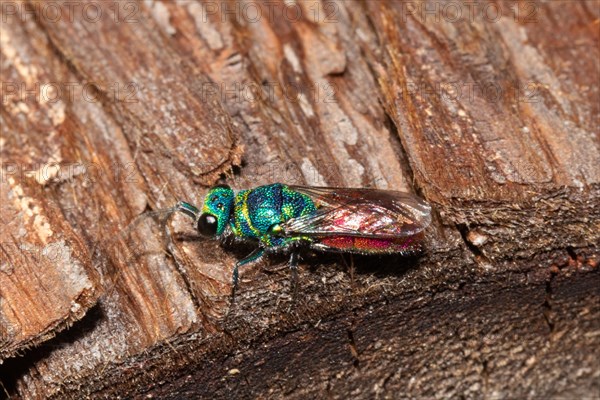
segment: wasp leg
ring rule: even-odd
[[[298,252],[295,248],[291,253],[290,257],[289,266],[291,273],[291,277],[292,299],[292,304],[295,304],[297,298],[298,288]]]
[[[171,209],[174,211],[178,211],[190,217],[196,221],[198,219],[200,212],[200,210],[194,206],[186,202],[180,201]]]
[[[252,253],[242,260],[236,263],[233,271],[232,278],[233,293],[234,293],[238,283],[239,273],[239,267],[246,265],[255,261],[259,259],[263,256],[264,252],[264,248],[256,248]]]

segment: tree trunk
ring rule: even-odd
[[[240,398],[557,397],[596,397],[600,389],[600,281],[598,244],[600,237],[599,1],[507,2],[279,1],[3,2],[1,19],[2,135],[0,306],[0,394],[28,398],[143,396]],[[169,208],[181,199],[198,205],[209,187],[220,180],[240,189],[275,182],[321,186],[374,187],[415,192],[432,204],[435,220],[425,233],[423,253],[414,256],[356,257],[304,252],[299,269],[299,297],[293,298],[285,258],[273,257],[261,265],[243,270],[234,303],[230,300],[232,266],[253,249],[198,239],[190,220],[177,214],[168,220],[169,240],[157,219],[131,220],[145,211]]]

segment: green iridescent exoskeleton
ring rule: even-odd
[[[229,186],[221,185],[211,188],[204,199],[203,207],[199,209],[188,203],[181,202],[169,211],[180,211],[193,218],[199,233],[205,236],[220,238],[233,237],[237,239],[257,242],[259,247],[255,251],[235,265],[232,278],[234,290],[237,284],[239,267],[259,259],[266,253],[285,251],[291,253],[290,266],[295,276],[297,265],[299,247],[307,247],[318,250],[371,254],[409,253],[418,250],[423,231],[431,221],[431,207],[418,197],[406,192],[371,189],[364,189],[293,186],[276,183],[240,191],[236,194]]]
[[[253,240],[259,242],[259,247],[250,255],[236,264],[233,274],[233,285],[237,284],[239,267],[257,260],[262,257],[265,251],[270,252],[282,251],[308,238],[303,236],[286,237],[281,227],[282,224],[292,219],[311,215],[316,212],[316,206],[309,196],[295,191],[280,183],[276,183],[234,193],[230,186],[222,185],[213,187],[206,195],[201,211],[187,203],[180,203],[178,209],[195,218],[198,231],[205,236],[214,236],[218,237],[232,235],[242,240]],[[297,254],[293,251],[289,266],[296,269],[297,263]]]

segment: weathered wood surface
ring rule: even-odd
[[[98,298],[97,274],[85,270],[84,265],[89,262],[84,245],[53,205],[34,197],[40,191],[33,187],[19,184],[9,177],[6,182],[1,182],[3,232],[11,232],[2,238],[1,249],[3,255],[0,267],[0,284],[2,299],[0,306],[0,359],[5,358],[54,336],[55,332],[83,317],[87,309],[94,305]]]
[[[439,2],[93,2],[101,17],[81,4],[62,4],[61,18],[52,18],[47,4],[35,2],[2,4],[2,245],[21,249],[60,246],[70,258],[38,262],[5,251],[0,269],[1,380],[4,390],[26,398],[128,395],[251,397],[452,397],[592,397],[599,389],[600,276],[598,268],[600,225],[598,2],[500,2],[483,9],[459,2],[460,19]],[[269,266],[244,271],[236,304],[229,304],[231,267],[245,252],[194,239],[189,221],[177,215],[171,222],[176,244],[166,252],[158,225],[148,221],[126,238],[115,239],[137,213],[169,206],[180,199],[196,202],[219,177],[240,188],[275,182],[391,188],[417,191],[435,206],[435,220],[426,237],[426,253],[412,259],[355,257],[353,280],[341,257],[306,254],[300,268],[301,298],[291,310],[285,259],[273,259]],[[58,332],[88,311],[83,319],[35,349],[23,350]],[[8,304],[22,314],[6,312]]]
[[[84,241],[74,231],[56,202],[47,200],[46,182],[58,172],[57,164],[47,163],[64,152],[65,138],[61,135],[60,127],[65,121],[65,103],[11,101],[5,95],[18,91],[18,84],[27,84],[30,90],[38,83],[57,79],[42,69],[35,69],[36,64],[44,65],[47,54],[40,53],[37,60],[30,60],[18,53],[22,48],[27,49],[38,41],[30,42],[19,24],[3,25],[0,37],[2,50],[2,110],[0,116],[2,157],[2,173],[0,185],[0,215],[2,226],[0,273],[0,360],[54,336],[56,331],[70,325],[85,314],[86,310],[95,304],[100,294],[98,275],[90,266],[89,252]],[[7,59],[12,61],[12,65],[4,64]]]

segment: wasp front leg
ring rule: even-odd
[[[232,282],[233,290],[234,292],[238,284],[239,274],[239,267],[247,265],[260,259],[264,254],[264,248],[256,248],[252,253],[242,260],[237,262],[235,265],[232,276]]]

